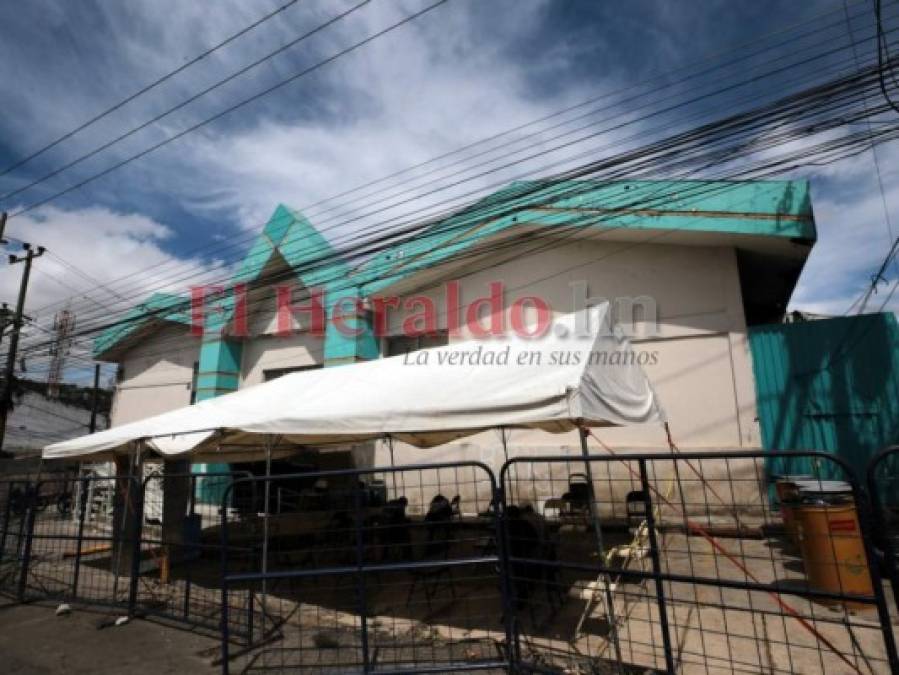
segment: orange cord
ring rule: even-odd
[[[718,500],[725,508],[728,508],[728,504],[705,478],[689,459],[682,458],[687,465],[700,480],[703,484]],[[667,421],[663,425],[665,430],[669,449],[673,454],[680,454],[680,450],[673,440],[669,424]],[[741,526],[740,520],[736,510],[736,506],[732,504],[732,512],[738,528]]]

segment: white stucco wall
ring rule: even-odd
[[[268,370],[313,366],[323,362],[323,339],[319,336],[314,336],[307,333],[299,333],[290,336],[280,337],[273,335],[260,336],[245,342],[243,346],[241,387],[258,384],[264,381],[264,372]]]
[[[186,326],[171,326],[162,328],[130,349],[119,363],[124,370],[124,377],[117,384],[114,394],[111,415],[112,426],[116,426],[178,408],[190,404],[193,365],[199,358],[200,339],[190,335]]]
[[[278,322],[275,296],[270,289],[257,289],[249,296],[249,303],[251,319],[248,323],[248,330],[252,337],[244,341],[242,355],[240,387],[245,387],[265,382],[265,371],[320,365],[323,361],[323,349],[324,341],[321,335],[311,335],[308,330],[308,321],[305,315],[290,315],[292,333],[285,336],[277,336]]]
[[[683,448],[711,449],[759,447],[759,437],[752,372],[745,327],[735,251],[730,248],[592,241],[580,241],[562,246],[552,245],[537,253],[505,251],[501,260],[488,269],[458,270],[447,276],[460,281],[463,305],[488,293],[489,282],[500,281],[506,288],[504,314],[521,295],[538,295],[550,304],[555,313],[567,313],[574,308],[573,282],[586,281],[590,295],[609,298],[647,296],[654,298],[658,312],[658,333],[635,338],[635,348],[654,355],[645,368],[667,412],[676,441]],[[188,404],[192,366],[198,355],[199,341],[187,335],[182,327],[166,328],[130,351],[123,362],[126,376],[116,394],[112,417],[114,425]],[[258,336],[245,341],[242,359],[241,387],[263,382],[264,370],[311,365],[322,362],[322,339],[302,331],[288,337]],[[397,462],[479,459],[498,467],[502,458],[500,437],[494,430],[427,452],[395,445]],[[557,435],[517,430],[507,434],[512,454],[580,452],[576,434]],[[666,449],[664,433],[658,426],[602,429],[602,439],[618,448]],[[422,292],[435,300],[440,327],[446,326],[442,285],[436,288],[431,280],[421,288],[407,282],[399,294]],[[274,331],[273,316],[264,311],[254,317],[253,331]],[[405,311],[390,311],[389,332],[399,333]],[[378,444],[373,463],[390,463],[384,445]],[[462,335],[451,340],[466,340],[468,331],[463,328]]]
[[[579,241],[533,254],[525,254],[483,271],[458,275],[463,305],[488,293],[489,282],[502,281],[506,290],[504,307],[507,323],[510,304],[523,295],[538,295],[549,303],[555,313],[568,313],[575,307],[571,282],[586,281],[590,296],[608,298],[649,296],[655,300],[659,317],[657,334],[634,339],[634,348],[655,354],[645,369],[667,413],[675,439],[683,449],[755,448],[760,445],[751,362],[747,341],[735,251],[731,248]],[[479,459],[498,468],[502,459],[500,436],[490,431],[438,449],[423,451],[395,445],[396,462]],[[507,438],[512,454],[580,452],[577,434],[554,435],[524,430],[509,431]],[[655,425],[600,430],[602,440],[620,449],[667,449],[663,430]],[[420,291],[434,299],[439,309],[441,328],[445,328],[443,288],[427,288]],[[388,321],[391,333],[399,333],[406,312],[398,311]],[[385,446],[378,446],[375,462],[390,462]],[[467,339],[467,329],[460,337],[452,341]]]

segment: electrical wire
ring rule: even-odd
[[[7,200],[35,187],[116,145],[122,141],[155,124],[235,79],[256,68],[276,56],[337,23],[369,3],[371,0],[362,1],[260,58],[243,67],[174,105],[164,111],[93,149],[79,156],[22,186],[1,195],[0,200]]]
[[[321,231],[322,228],[320,223],[317,223],[317,225]],[[325,228],[323,229],[327,229],[329,228]]]
[[[0,172],[1,177],[17,169],[86,129],[167,81],[190,68],[215,52],[248,33],[269,20],[280,14],[298,2],[298,0],[290,0],[264,16],[221,41],[210,47],[181,65],[142,87],[133,93],[97,114],[76,127],[70,130],[8,166]]]
[[[893,241],[894,237],[891,219],[884,186],[881,169],[876,147],[871,146],[871,153],[879,190],[885,225],[887,232],[887,241]],[[843,0],[844,17],[846,22],[847,32],[852,43],[852,51],[856,66],[856,68],[860,68],[861,64],[854,40],[854,33],[850,16],[848,4],[848,0]],[[866,121],[870,131],[871,121],[869,116]],[[899,264],[897,264],[897,271],[899,271]],[[878,39],[880,33],[878,29]],[[878,61],[881,64],[880,58]]]
[[[449,0],[436,0],[438,1],[371,35],[292,75],[198,122],[114,164],[107,168],[47,197],[38,200],[20,208],[8,216],[8,220],[19,216],[81,188],[169,144],[270,94],[323,67],[385,35],[413,21],[423,15],[445,4]],[[352,9],[357,9],[371,0],[366,0]],[[19,192],[3,195],[4,199]]]
[[[885,32],[883,28],[882,9],[882,0],[874,0],[875,21],[877,37],[877,54],[880,67],[879,80],[880,89],[884,98],[890,106],[895,112],[899,113],[899,106],[892,99],[890,95],[886,84],[885,75],[887,68],[886,62],[890,61],[888,45]],[[892,66],[890,66],[890,72],[892,76]]]

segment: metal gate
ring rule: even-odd
[[[165,470],[164,466],[152,471],[143,481],[140,505],[140,534],[132,561],[132,583],[131,614],[181,621],[192,627],[219,632],[222,615],[220,583],[222,557],[220,528],[223,520],[236,523],[245,521],[256,506],[252,495],[233,493],[225,506],[205,503],[200,497],[211,489],[221,495],[234,480],[251,477],[249,472],[221,472],[179,473]],[[231,625],[230,635],[232,639],[246,641],[249,636],[240,628],[249,622]],[[228,553],[231,558],[251,556],[253,552],[233,545]],[[253,608],[245,596],[228,600],[234,608],[240,603],[251,613]]]
[[[893,610],[899,617],[899,562],[896,557],[899,553],[899,446],[891,446],[878,453],[868,465],[866,479],[873,512],[876,552],[891,586],[894,603]]]
[[[25,480],[5,480],[0,482],[0,544],[0,594],[9,599],[18,599],[20,595],[20,584],[26,532],[26,514],[32,483]]]
[[[358,470],[323,471],[234,481],[224,498],[254,484],[258,506],[253,516],[239,522],[223,519],[223,627],[223,672],[260,670],[318,672],[397,672],[506,671],[510,665],[509,638],[511,622],[501,565],[497,488],[493,474],[484,464],[464,462]],[[244,628],[262,648],[233,651],[228,639],[235,613],[254,622]],[[253,614],[233,605],[234,593],[247,597],[259,610]],[[248,551],[246,557],[235,559],[234,550]]]
[[[140,489],[140,481],[133,477],[109,477],[92,475],[78,478],[69,477],[24,483],[19,493],[11,492],[7,501],[10,525],[4,528],[5,540],[12,543],[4,546],[4,554],[16,551],[13,574],[18,574],[16,596],[21,601],[47,599],[72,600],[93,604],[127,606],[130,586],[130,555],[134,532],[134,505]]]
[[[255,477],[218,474],[225,493],[221,509],[199,505],[196,475],[172,473],[145,478],[88,476],[74,480],[0,481],[0,592],[17,600],[52,598],[107,605],[221,631],[222,670],[391,673],[468,671],[566,673],[899,672],[899,665],[876,551],[880,550],[896,593],[894,534],[899,447],[882,452],[867,471],[873,512],[848,467],[832,454],[743,452],[620,454],[518,458],[504,464],[498,485],[489,468],[475,461]],[[828,494],[827,479],[846,480],[849,489],[840,499],[772,500],[772,465],[785,473],[809,472],[810,493]]]
[[[775,459],[770,453],[607,454],[602,456],[521,458],[509,461],[499,474],[504,488],[508,560],[516,622],[515,660],[519,668],[555,672],[668,672],[672,673],[771,672],[897,672],[896,650],[877,566],[873,560],[867,504],[847,466],[830,454],[807,452],[777,454],[778,461],[811,467],[820,490],[831,489],[821,478],[835,476],[850,483],[852,496],[837,504],[809,502],[797,510],[792,503],[770,505],[765,462]]]

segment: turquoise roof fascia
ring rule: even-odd
[[[373,256],[353,272],[316,228],[300,213],[280,203],[231,280],[234,285],[258,280],[276,250],[306,287],[324,289],[329,318],[337,299],[347,295],[370,296],[420,271],[445,262],[491,237],[522,223],[550,228],[643,229],[746,235],[815,241],[816,235],[808,181],[670,181],[658,180],[626,181],[555,180],[515,182],[448,217],[422,228],[419,232]],[[366,329],[360,337],[335,335],[329,320],[325,348],[326,360],[377,355],[377,342]],[[95,355],[106,351],[141,325],[140,321],[110,328],[95,341]],[[223,311],[207,312],[207,322],[218,332],[231,318],[234,297],[225,297],[218,304]],[[133,310],[128,318],[138,318],[154,300]],[[179,314],[180,322],[190,324],[189,308]],[[185,299],[167,296],[185,304]]]
[[[103,331],[94,341],[93,352],[95,357],[103,354],[153,320],[161,320],[189,326],[191,322],[191,316],[189,300],[183,297],[171,294],[161,293],[154,293],[147,301],[131,309],[120,322]]]
[[[592,181],[563,181],[541,185],[540,181],[514,183],[510,186],[528,192],[520,199],[529,205],[551,205],[559,207],[594,208],[614,208],[661,209],[667,211],[692,211],[737,215],[744,214],[791,217],[812,217],[808,181],[720,181],[686,180],[670,181],[656,180],[652,181],[621,181],[604,183]],[[764,231],[759,234],[776,234]]]
[[[605,183],[589,181],[563,181],[559,182],[516,182],[463,211],[431,225],[415,237],[373,257],[357,273],[355,279],[365,295],[371,295],[419,271],[446,261],[487,238],[522,223],[547,227],[579,227],[604,230],[617,228],[698,232],[773,237],[814,241],[817,237],[811,205],[809,181],[628,181]]]

